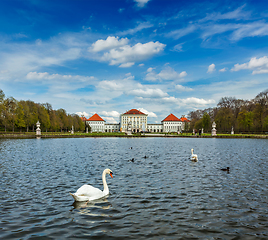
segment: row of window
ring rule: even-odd
[[[166,122],[163,124],[168,125],[181,125],[181,122]]]

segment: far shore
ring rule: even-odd
[[[173,133],[138,133],[130,135],[126,135],[125,133],[118,133],[116,132],[112,133],[106,132],[108,133],[80,133],[78,132],[73,134],[69,133],[53,132],[44,132],[40,135],[37,135],[33,132],[0,132],[0,138],[5,139],[29,139],[38,137],[45,138],[81,138],[111,137],[135,138],[148,137],[161,137],[170,138],[170,137],[174,138],[178,137],[195,138],[249,138],[264,139],[268,139],[268,134],[217,134],[217,136],[213,136],[209,133],[205,133],[200,135],[199,134],[195,135],[191,133],[183,133],[179,134]]]

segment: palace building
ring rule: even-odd
[[[179,132],[184,131],[187,126],[186,124],[190,121],[183,115],[179,120],[175,115],[171,114],[169,115],[163,120],[158,124],[148,124],[147,119],[148,115],[136,109],[132,109],[120,115],[120,123],[110,124],[112,123],[106,123],[104,119],[103,119],[96,113],[91,117],[87,119],[85,117],[81,118],[91,128],[91,132],[124,132],[131,131],[132,133],[145,132]]]

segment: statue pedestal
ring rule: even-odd
[[[41,132],[40,125],[41,125],[39,121],[36,123],[37,128],[36,131],[36,136],[41,136]]]
[[[36,136],[41,136],[41,130],[40,129],[36,129]]]
[[[215,120],[212,124],[212,131],[211,135],[213,136],[217,136],[216,131],[216,125]]]

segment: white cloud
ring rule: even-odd
[[[135,89],[127,92],[129,93],[127,94],[133,95],[138,97],[151,98],[160,98],[168,96],[168,94],[164,92],[160,89],[144,89],[146,90],[140,89]]]
[[[127,68],[132,66],[136,63],[132,62],[128,62],[126,63],[122,63],[119,67],[123,68]]]
[[[126,91],[128,91],[128,89],[136,89],[141,87],[139,83],[138,83],[134,80],[134,76],[131,75],[131,73],[127,73],[126,75],[125,73],[125,78],[116,80],[104,80],[99,82],[96,87],[99,93],[100,90],[101,92],[101,94],[106,97],[111,95],[112,93],[116,92],[120,95],[121,95]]]
[[[233,41],[239,41],[244,38],[249,37],[264,36],[268,36],[268,23],[264,20],[257,21],[251,17],[251,12],[242,10],[246,6],[244,5],[232,11],[224,13],[216,13],[208,14],[205,18],[198,20],[194,22],[190,21],[189,25],[172,31],[166,34],[167,37],[172,37],[178,39],[187,35],[192,34],[198,34],[198,36],[204,40],[203,44],[211,43],[212,38],[216,35],[225,34],[224,38]],[[222,39],[218,43],[223,42],[223,37]],[[170,18],[170,20],[174,20],[174,18]]]
[[[237,27],[236,31],[233,32],[230,38],[232,40],[237,41],[243,38],[248,37],[263,36],[267,36],[268,34],[268,24],[265,22],[259,21],[261,22],[256,22],[245,24],[241,24],[237,25]]]
[[[191,105],[195,104],[201,106],[203,106],[211,104],[215,104],[215,100],[211,99],[207,100],[201,98],[191,97],[190,98],[182,99],[180,101],[185,104],[191,104]]]
[[[120,91],[124,90],[125,86],[125,85],[122,81],[110,80],[112,81],[105,80],[103,81],[102,81],[98,84],[98,88],[101,88],[107,90]]]
[[[84,111],[85,112],[76,112],[77,115],[86,117],[87,119],[90,115],[89,114]]]
[[[116,111],[112,111],[108,112],[106,111],[102,111],[98,113],[101,115],[107,117],[111,117],[116,118],[120,117],[120,113],[119,113]]]
[[[198,28],[198,26],[194,25],[189,25],[188,27],[172,31],[169,33],[165,35],[168,37],[172,37],[176,39],[178,39],[191,33],[195,32]]]
[[[252,74],[259,74],[268,73],[268,60],[267,56],[265,56],[258,59],[255,57],[251,58],[249,62],[247,63],[239,64],[235,64],[231,71],[238,71],[246,69],[251,70],[253,70]]]
[[[157,41],[158,42],[149,42],[144,44],[140,43],[138,43],[134,46],[126,45],[116,48],[111,49],[109,52],[105,52],[103,56],[101,57],[101,61],[108,61],[110,65],[120,65],[130,63],[134,63],[138,61],[142,61],[151,57],[154,55],[159,53],[164,50],[164,49],[166,45],[161,43]]]
[[[159,73],[158,74],[153,71],[153,68],[148,68],[147,71],[148,72],[145,78],[146,80],[150,81],[154,81],[161,80],[159,81],[166,80],[178,80],[183,78],[187,76],[186,70],[180,73],[176,72],[173,68],[169,67],[167,67],[164,69]]]
[[[128,39],[126,38],[119,39],[118,37],[109,36],[106,40],[97,40],[95,43],[94,42],[89,50],[90,51],[97,52],[101,51],[108,50],[122,46],[126,45],[128,43]]]
[[[215,64],[210,64],[212,65],[209,65],[207,72],[207,73],[211,73],[215,71],[216,69],[215,68]]]
[[[157,116],[154,112],[150,112],[143,108],[138,108],[138,110],[148,115],[148,117],[151,117],[156,118]]]
[[[117,121],[112,117],[101,117],[108,123],[118,123],[118,121]]]
[[[227,70],[227,68],[223,68],[218,71],[220,72],[226,72]]]
[[[118,33],[118,35],[122,35],[124,36],[129,34],[132,35],[138,32],[143,30],[144,29],[150,28],[154,26],[154,25],[148,22],[142,22],[144,23],[139,23],[138,26],[132,29],[131,29],[124,31]]]
[[[95,85],[97,81],[97,79],[92,76],[69,75],[54,74],[50,74],[47,72],[29,72],[26,76],[15,81],[22,83],[23,82],[27,82],[32,85],[38,84],[38,85],[42,84],[43,88],[51,94],[54,94],[54,96],[60,97],[60,95],[64,97],[65,99],[65,96],[61,95],[67,93],[68,91],[72,91],[85,88],[89,85]]]
[[[147,69],[147,72],[151,72],[155,69],[151,67]]]
[[[207,16],[199,21],[200,22],[214,21],[224,20],[228,19],[228,20],[232,19],[237,20],[243,19],[247,20],[250,16],[251,14],[250,12],[242,11],[245,6],[244,4],[243,6],[242,6],[238,8],[233,11],[225,13],[217,13],[207,14]]]
[[[157,98],[149,98],[137,97],[136,100],[143,103],[150,103],[150,105],[155,104],[161,105],[163,104],[167,106],[165,107],[170,107],[171,104],[173,109],[175,108],[173,107],[186,107],[190,109],[190,108],[195,107],[195,108],[206,107],[215,104],[215,100],[213,99],[209,99],[207,100],[202,98],[192,97],[187,98],[183,99],[178,98],[171,96],[167,96],[169,97]]]
[[[145,6],[150,0],[134,0],[137,4],[137,6],[141,8]]]
[[[74,75],[76,76],[70,75],[53,74],[49,74],[48,72],[30,72],[26,75],[26,79],[31,80],[63,80],[67,81],[69,80],[73,80],[77,81],[82,82],[90,81],[96,79],[92,76],[90,77],[86,76]]]
[[[252,73],[253,75],[258,74],[264,74],[268,73],[268,69],[262,69],[258,70],[254,70]]]
[[[182,46],[184,43],[179,43],[181,44],[178,44],[173,47],[173,51],[180,52],[182,52],[183,51]]]
[[[193,91],[193,89],[188,87],[185,87],[181,85],[176,85],[175,88],[176,89],[182,92],[186,92]]]

